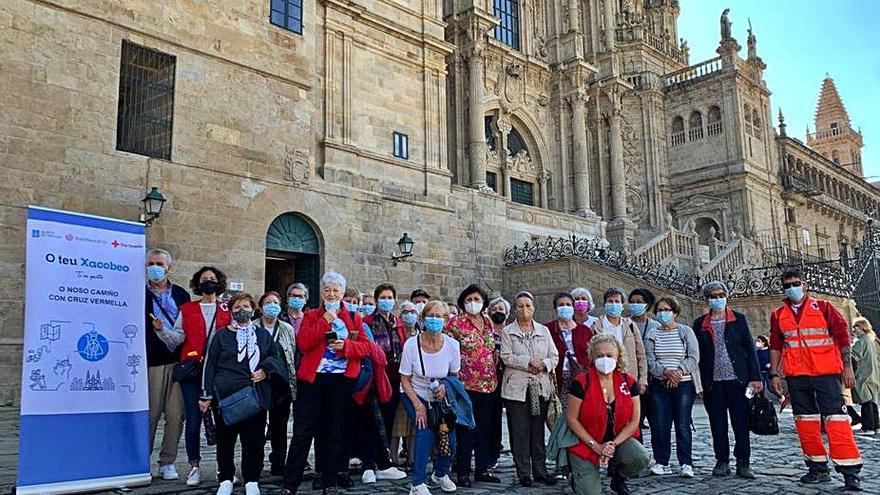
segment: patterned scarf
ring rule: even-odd
[[[260,361],[260,351],[257,342],[256,333],[253,324],[244,329],[238,329],[236,332],[238,362],[243,362],[246,356],[251,373],[255,372]]]

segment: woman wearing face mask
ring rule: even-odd
[[[647,364],[642,336],[637,326],[629,318],[622,316],[624,307],[623,301],[626,296],[622,289],[614,288],[609,288],[603,296],[605,314],[594,323],[592,329],[594,335],[603,334],[613,334],[624,347],[624,357],[627,362],[627,369],[639,382],[640,394],[647,390],[648,380]]]
[[[510,303],[502,297],[497,297],[490,301],[487,311],[493,327],[493,336],[495,343],[495,352],[496,374],[499,379],[504,375],[504,365],[500,358],[501,334],[508,318],[510,313]],[[503,401],[501,397],[501,387],[497,386],[494,395],[494,406],[492,414],[493,421],[492,434],[492,442],[490,453],[489,469],[493,470],[497,467],[503,447]]]
[[[264,326],[256,326],[252,320],[255,304],[251,295],[244,293],[238,293],[229,300],[233,321],[212,339],[205,358],[203,388],[199,404],[200,411],[207,412],[213,403],[217,438],[217,458],[219,487],[216,495],[232,495],[235,468],[234,457],[236,439],[241,441],[241,469],[247,495],[260,495],[258,483],[263,466],[266,422],[266,412],[271,406],[271,387],[268,380],[269,376],[276,376],[284,382],[288,380],[288,369],[278,354],[279,348]],[[217,406],[218,402],[246,388],[254,388],[261,411],[230,426],[225,423],[222,412]]]
[[[201,483],[200,462],[200,435],[202,415],[199,406],[199,397],[201,393],[202,364],[191,365],[185,362],[203,363],[205,352],[217,330],[228,326],[232,319],[226,305],[216,298],[226,290],[227,276],[216,267],[204,266],[195,273],[190,281],[190,287],[193,293],[200,296],[199,300],[185,303],[180,306],[180,312],[173,329],[167,337],[171,345],[183,344],[180,357],[182,364],[177,364],[179,370],[189,366],[197,372],[177,377],[183,399],[185,416],[185,442],[187,454],[191,467],[186,480],[186,486],[196,486]]]
[[[574,301],[574,311],[575,309],[574,319],[576,323],[585,325],[590,329],[598,319],[588,313],[593,309],[594,305],[593,297],[591,293],[587,288],[579,287],[571,291]]]
[[[854,318],[853,325],[854,342],[852,346],[852,356],[856,381],[855,385],[852,389],[854,401],[861,404],[861,411],[862,427],[858,433],[874,437],[880,429],[880,416],[878,416],[878,403],[880,403],[880,345],[869,321],[865,317]]]
[[[768,386],[769,382],[769,372],[770,368],[769,355],[769,338],[765,335],[758,335],[755,341],[756,353],[760,371],[761,369],[762,380],[763,386],[765,391],[770,390]]]
[[[394,416],[394,422],[391,431],[391,452],[393,453],[392,462],[396,465],[401,458],[408,458],[410,451],[411,453],[412,427],[407,414],[402,404],[398,402],[398,406]],[[400,319],[403,323],[406,339],[416,336],[424,330],[424,325],[421,319],[419,308],[419,303],[410,301],[403,301],[400,305]],[[400,456],[397,453],[402,444],[402,448]],[[426,303],[421,305],[423,311]]]
[[[492,413],[494,409],[494,394],[498,384],[495,362],[495,344],[491,320],[482,313],[488,302],[488,297],[484,290],[476,285],[470,285],[461,292],[457,301],[459,308],[465,312],[461,315],[450,319],[445,332],[459,343],[461,351],[461,369],[459,376],[472,402],[476,428],[472,430],[459,426],[457,431],[458,451],[458,469],[457,486],[470,487],[471,460],[473,452],[475,474],[474,478],[476,482],[499,483],[500,479],[488,473],[492,434]]]
[[[287,379],[273,375],[270,380],[272,391],[272,403],[268,416],[271,450],[270,457],[271,475],[280,476],[284,474],[284,470],[287,450],[287,434],[292,402],[296,399],[295,360],[296,349],[295,338],[292,327],[278,318],[282,311],[279,294],[274,291],[269,291],[260,297],[258,305],[261,309],[261,317],[254,322],[257,327],[266,330],[280,351],[279,357],[284,363],[287,369]]]
[[[653,420],[651,424],[651,441],[655,462],[650,473],[657,475],[667,475],[672,473],[669,463],[671,452],[671,426],[675,424],[677,456],[681,469],[681,477],[694,478],[691,439],[692,408],[696,395],[702,392],[699,367],[700,354],[696,337],[691,327],[675,322],[681,308],[675,299],[663,296],[655,305],[655,314],[661,326],[647,330],[646,352],[651,380],[651,396]]]
[[[392,396],[388,403],[380,405],[386,431],[386,436],[390,441],[389,447],[392,463],[396,464],[398,457],[399,437],[393,438],[393,428],[400,401],[400,376],[399,371],[400,361],[404,343],[408,337],[402,319],[394,315],[393,311],[396,305],[397,290],[391,283],[382,283],[374,289],[373,296],[376,301],[376,310],[372,315],[365,318],[365,322],[371,329],[375,342],[383,349],[388,363],[386,370],[392,389]]]
[[[649,308],[653,307],[656,300],[655,294],[646,288],[637,288],[631,291],[627,299],[630,318],[638,328],[644,344],[645,337],[648,329],[660,326],[658,322],[649,316]],[[648,386],[640,396],[640,402],[641,418],[640,427],[643,429],[648,428],[646,421],[651,419],[649,393],[650,395],[650,386]],[[647,381],[651,382],[649,376]]]
[[[555,345],[560,358],[555,370],[555,374],[557,382],[557,391],[564,411],[567,407],[568,391],[571,385],[571,379],[588,366],[587,352],[593,333],[591,329],[574,321],[574,303],[573,296],[567,292],[561,292],[554,297],[553,303],[556,314],[556,318],[546,324]]]
[[[506,366],[502,387],[502,396],[506,402],[510,443],[520,484],[527,487],[532,485],[532,479],[553,486],[557,481],[547,473],[544,433],[549,400],[553,392],[550,371],[555,369],[559,359],[559,355],[547,328],[534,320],[534,298],[530,292],[520,292],[514,300],[516,320],[505,328],[502,334],[501,357]]]
[[[371,315],[375,312],[376,308],[376,301],[372,294],[367,294],[365,293],[361,295],[361,304],[359,308],[359,311],[364,318]]]
[[[345,447],[344,431],[345,417],[351,410],[353,381],[359,376],[361,359],[369,353],[371,345],[364,335],[360,315],[356,314],[354,319],[340,307],[346,285],[345,277],[332,270],[324,274],[321,280],[322,306],[306,312],[297,339],[298,346],[303,352],[302,362],[297,371],[297,400],[294,405],[295,419],[281,495],[295,494],[301,482],[312,440],[317,436],[316,452],[320,451],[322,474],[323,494],[337,494],[337,475],[347,467],[344,463]]]
[[[602,491],[599,464],[607,463],[612,491],[618,494],[627,494],[626,479],[639,473],[648,466],[651,457],[638,440],[640,436],[639,424],[640,410],[639,386],[635,378],[625,372],[624,350],[619,341],[611,335],[599,335],[591,340],[589,346],[589,356],[592,366],[574,379],[570,387],[566,420],[569,427],[581,442],[568,448],[573,487],[575,495],[600,495]]]

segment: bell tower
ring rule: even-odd
[[[815,132],[811,133],[807,130],[807,144],[812,148],[839,166],[847,169],[861,177],[863,173],[861,158],[861,149],[863,145],[863,138],[861,132],[852,129],[848,114],[836,88],[834,80],[827,74],[822,85],[815,114]]]

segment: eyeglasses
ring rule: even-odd
[[[803,284],[802,283],[801,281],[794,281],[796,282],[785,283],[781,284],[783,289],[788,289],[794,287],[799,287]]]

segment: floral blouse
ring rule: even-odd
[[[497,372],[494,357],[496,347],[492,323],[487,317],[483,315],[483,331],[479,330],[466,316],[457,316],[450,319],[445,332],[460,344],[461,358],[461,368],[457,376],[467,390],[484,393],[492,393],[496,390],[498,383]]]

